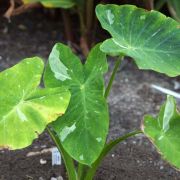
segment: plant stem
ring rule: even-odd
[[[86,5],[86,19],[87,17],[86,21],[88,22],[86,22],[88,30],[91,29],[93,20],[94,5],[94,0],[87,0]]]
[[[82,174],[83,168],[83,164],[79,163],[78,166],[78,179],[80,180]]]
[[[69,180],[78,180],[77,175],[76,169],[75,168],[73,159],[69,156],[69,155],[64,149],[62,146],[62,145],[58,137],[57,138],[57,134],[54,131],[54,130],[47,126],[48,133],[49,133],[52,139],[55,143],[57,147],[63,158],[66,168],[68,175]]]
[[[116,140],[111,141],[110,143],[106,144],[98,159],[94,162],[92,166],[88,171],[84,180],[92,180],[95,175],[97,169],[100,164],[106,155],[119,143],[127,139],[128,138],[136,135],[142,133],[142,131],[138,130],[139,131],[135,131],[127,134],[121,137],[116,139]]]
[[[87,0],[86,3],[86,33],[85,31],[87,38],[87,42],[89,46],[89,48],[92,40],[92,30],[93,26],[92,28],[93,23],[94,11],[94,0]]]
[[[27,10],[28,10],[41,7],[42,5],[39,3],[28,3],[30,4],[25,4],[21,5],[13,10],[11,14],[11,16],[16,16],[23,13],[27,12]],[[6,15],[7,11],[4,16],[7,17],[7,13]],[[8,10],[9,12],[9,9]]]
[[[78,164],[78,180],[84,180],[85,174],[86,176],[87,166],[86,165],[79,163]]]
[[[86,27],[84,21],[84,17],[82,8],[79,7],[77,10],[78,10],[79,19],[80,25],[81,34],[84,34],[86,29]]]
[[[106,99],[109,95],[113,82],[118,69],[120,64],[121,64],[121,62],[123,58],[124,57],[118,57],[117,61],[116,62],[112,73],[107,87],[105,92],[104,96]]]
[[[72,31],[71,23],[71,19],[68,11],[63,9],[61,9],[64,26],[64,29],[67,41],[72,43],[74,41]]]
[[[84,10],[83,12],[82,7],[78,7],[78,12],[80,24],[81,35],[80,40],[80,46],[82,50],[83,55],[86,57],[88,55],[89,51],[88,43],[87,42],[87,38],[86,27],[84,17]]]
[[[147,10],[150,10],[154,9],[154,0],[145,0],[143,1],[145,5]]]

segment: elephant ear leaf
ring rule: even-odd
[[[145,116],[143,124],[142,129],[144,133],[152,142],[163,157],[166,160],[174,166],[179,169],[180,169],[180,114],[177,110],[176,107],[176,103],[173,97],[168,95],[167,100],[165,103],[161,108],[159,115],[155,118],[151,116]]]
[[[36,57],[23,60],[18,64],[0,73],[0,113],[0,147],[3,148],[16,149],[20,149],[26,147],[31,144],[34,139],[44,130],[47,124],[55,120],[60,116],[64,114],[69,102],[70,94],[68,90],[62,87],[56,88],[49,88],[43,89],[37,88],[40,82],[44,67],[43,61],[39,58]]]
[[[64,148],[74,159],[83,164],[90,165],[97,159],[101,152],[105,144],[108,131],[109,122],[108,107],[107,103],[104,97],[104,82],[103,75],[107,70],[106,54],[100,51],[100,44],[96,45],[91,51],[89,55],[85,64],[83,65],[78,57],[74,55],[70,48],[62,44],[58,43],[54,47],[49,57],[49,63],[46,69],[45,73],[44,80],[46,87],[55,87],[59,86],[64,85],[70,89],[71,95],[71,99],[67,110],[65,114],[56,121],[52,123],[52,126],[56,132]]]
[[[132,5],[124,5],[120,6],[116,5],[98,5],[96,9],[96,13],[99,20],[103,28],[111,34],[112,38],[104,41],[101,47],[101,50],[109,54],[113,54],[117,55],[122,54],[132,57],[135,61],[137,65],[140,69],[148,69],[163,73],[167,75],[172,77],[180,75],[180,27],[179,23],[172,19],[167,17],[159,12],[154,11],[150,11],[150,12]]]

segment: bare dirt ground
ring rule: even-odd
[[[126,60],[122,69],[118,72],[109,100],[111,120],[110,127],[110,133],[108,140],[113,139],[128,132],[139,129],[142,119],[145,114],[156,114],[158,111],[160,106],[165,99],[165,96],[154,90],[149,86],[152,84],[157,84],[167,88],[173,89],[173,81],[178,79],[169,78],[150,71],[139,71],[136,67],[130,60]],[[19,16],[12,19],[10,24],[2,18],[0,21],[2,22],[0,26],[0,71],[13,65],[22,59],[26,57],[38,56],[42,57],[46,60],[51,49],[56,42],[61,41],[62,43],[63,35],[62,33],[63,29],[60,19],[58,22],[48,18],[38,11],[34,11],[23,16]],[[96,175],[96,180],[176,180],[180,179],[180,173],[174,169],[164,161],[160,157],[152,145],[144,136],[140,135],[125,142],[118,145],[112,152],[103,162]],[[34,156],[27,156],[31,152],[39,152],[45,149],[51,148],[54,146],[48,134],[45,131],[30,147],[17,151],[0,151],[0,180],[24,180],[28,179],[39,180],[48,180],[52,177],[57,177],[61,175],[66,180],[66,173],[63,165],[54,167],[51,166],[51,153],[49,152],[42,153]],[[47,161],[45,165],[40,164],[40,158]],[[109,61],[110,65],[110,70],[112,70],[113,61]],[[110,73],[108,73],[105,78],[107,82]]]

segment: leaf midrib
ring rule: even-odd
[[[130,46],[130,45],[127,47],[123,45],[122,45],[113,38],[113,40],[112,38],[113,42],[121,48],[125,47],[123,48],[131,51],[135,50],[134,51],[136,51],[137,50],[138,52],[138,50],[141,51],[153,52],[159,54],[161,53],[166,54],[172,54],[176,55],[177,54],[173,52],[175,51],[160,50],[153,49],[149,48],[143,48]]]

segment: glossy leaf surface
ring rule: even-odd
[[[34,139],[44,130],[47,124],[55,120],[64,113],[68,105],[70,97],[69,91],[63,87],[59,88],[39,89],[38,86],[40,82],[44,66],[43,61],[38,58],[30,58],[22,61],[18,64],[0,73],[0,125],[0,148],[18,149],[23,148],[31,144]]]
[[[145,116],[144,120],[144,124],[142,127],[142,131],[143,129],[145,135],[151,140],[165,160],[166,160],[176,167],[180,169],[180,114],[177,110],[176,108],[176,104],[174,98],[168,95],[166,103],[162,106],[159,114],[155,119],[151,116]]]
[[[180,27],[178,23],[172,19],[167,17],[160,13],[155,11],[147,11],[143,9],[137,8],[136,6],[128,5],[119,6],[117,5],[98,5],[96,9],[96,13],[99,20],[103,28],[107,30],[111,34],[112,38],[107,40],[102,44],[101,48],[104,52],[117,55],[122,54],[129,56],[133,58],[140,69],[149,69],[172,76],[180,75]]]
[[[46,87],[55,87],[64,85],[68,87],[71,93],[71,100],[66,113],[55,122],[54,121],[53,126],[59,136],[63,146],[68,153],[76,160],[84,164],[90,165],[97,159],[103,148],[105,143],[108,131],[109,121],[108,109],[106,101],[104,97],[104,84],[103,75],[107,70],[108,66],[107,65],[106,58],[105,54],[101,52],[98,45],[94,48],[93,48],[88,57],[85,65],[82,64],[78,57],[74,55],[70,49],[66,46],[62,44],[56,44],[53,49],[50,55],[49,60],[49,65],[47,66],[44,79]]]
[[[23,0],[23,1],[25,4],[30,3],[40,2],[44,6],[48,8],[70,8],[74,6],[75,4],[75,0]]]

